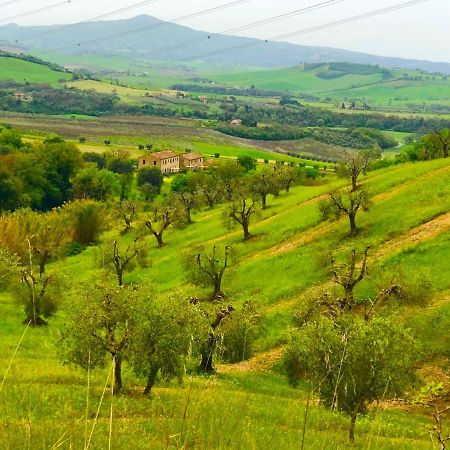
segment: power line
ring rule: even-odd
[[[81,42],[75,45],[80,46],[95,43],[101,41],[131,34],[138,33],[145,30],[153,29],[171,24],[173,22],[177,22],[186,20],[198,17],[204,15],[216,12],[239,5],[240,4],[248,2],[253,0],[237,0],[215,7],[204,10],[179,17],[170,21],[160,21],[151,25],[146,26],[129,30],[90,40]],[[73,46],[71,45],[67,45],[53,50],[59,50],[65,48]]]
[[[23,0],[9,0],[5,2],[0,4],[0,7],[9,6],[11,4],[16,3],[21,1]]]
[[[207,56],[211,56],[222,53],[245,48],[266,43],[270,41],[276,41],[327,29],[346,24],[367,19],[372,17],[397,11],[409,7],[428,2],[431,0],[410,0],[410,1],[362,14],[343,19],[325,24],[297,31],[276,36],[263,40],[254,41],[232,47],[226,48],[212,52],[198,55],[190,55],[194,58],[199,58]]]
[[[23,37],[20,41],[16,39],[16,43],[25,41],[25,40],[41,36],[50,34],[68,29],[74,28],[81,25],[110,17],[115,15],[121,13],[127,12],[140,7],[155,3],[161,0],[146,0],[126,7],[105,13],[101,15],[97,16],[75,23],[64,25],[53,29],[40,32]],[[12,0],[15,1],[21,1],[19,0]]]
[[[348,1],[349,0],[328,0],[317,4],[306,7],[268,18],[245,25],[229,29],[219,33],[215,33],[196,39],[175,44],[150,51],[146,54],[157,54],[176,49],[183,48],[208,40],[225,36],[238,32],[245,31],[252,28],[273,23],[299,15],[318,10],[327,7]]]
[[[21,13],[16,15],[1,19],[0,20],[0,21],[5,22],[19,18],[47,11],[58,7],[61,6],[75,2],[76,0],[65,0],[58,3],[30,11]]]

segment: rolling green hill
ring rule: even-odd
[[[0,359],[2,367],[12,366],[0,394],[3,406],[0,410],[0,446],[4,448],[50,448],[60,445],[64,448],[81,448],[92,431],[92,448],[107,448],[110,435],[113,448],[136,449],[184,448],[215,449],[269,448],[297,449],[302,439],[308,387],[291,388],[275,366],[281,353],[280,347],[289,337],[292,317],[308,289],[326,285],[331,277],[324,266],[324,257],[333,250],[339,258],[355,245],[360,249],[370,245],[370,279],[358,288],[358,296],[370,293],[391,273],[404,274],[411,279],[427,279],[433,298],[431,306],[401,308],[401,320],[409,324],[427,351],[427,366],[441,365],[447,351],[445,338],[450,324],[450,189],[450,164],[448,160],[402,165],[369,173],[363,181],[375,197],[372,209],[360,215],[361,236],[356,242],[348,241],[346,222],[322,223],[317,204],[330,189],[344,186],[344,181],[332,179],[328,184],[310,187],[297,185],[290,193],[269,200],[269,207],[250,225],[254,239],[243,243],[240,230],[227,230],[222,223],[222,207],[197,211],[192,225],[180,230],[169,230],[164,248],[158,250],[153,239],[148,240],[151,267],[137,269],[126,277],[126,282],[149,279],[157,292],[169,294],[175,292],[188,296],[201,296],[206,292],[192,286],[185,275],[180,255],[184,249],[199,244],[232,245],[241,257],[236,269],[225,276],[223,288],[236,307],[251,299],[263,318],[255,345],[256,357],[245,363],[220,365],[217,376],[200,377],[190,372],[183,388],[174,383],[159,383],[150,399],[141,397],[137,387],[143,382],[126,369],[125,378],[129,390],[112,401],[108,393],[101,402],[109,368],[90,373],[88,392],[86,372],[59,363],[55,336],[64,324],[66,311],[58,315],[46,329],[26,330],[21,323],[21,313],[8,294],[0,295],[0,338],[4,346]],[[372,408],[367,417],[357,422],[357,448],[396,449],[434,449],[429,430],[433,420],[424,415],[424,410],[384,404]],[[314,401],[308,412],[305,448],[348,449],[345,418],[320,406]],[[90,247],[78,255],[58,263],[73,283],[100,274],[95,261],[96,247]],[[121,237],[118,225],[103,235],[102,243],[118,239],[129,242],[133,233]]]
[[[46,65],[41,63],[28,61],[20,58],[0,55],[0,80],[4,80],[15,81],[21,83],[35,83],[48,84],[52,86],[57,86],[61,80],[64,81],[69,81],[73,76],[69,73],[54,70]]]
[[[442,75],[394,69],[386,70],[372,66],[346,65],[345,70],[333,70],[333,64],[316,64],[293,67],[281,70],[235,73],[216,75],[211,75],[210,79],[224,85],[245,87],[254,86],[259,89],[285,91],[293,95],[300,95],[313,96],[323,100],[327,99],[338,102],[355,100],[364,101],[374,106],[406,107],[411,106],[419,107],[424,104],[450,106],[450,81],[448,77]],[[375,70],[364,71],[364,67],[371,67]]]

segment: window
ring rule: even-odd
[[[154,164],[155,167],[157,165],[157,161],[155,159]]]
[[[146,165],[146,160],[142,160],[142,164],[145,165]]]

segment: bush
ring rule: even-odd
[[[106,221],[105,209],[100,204],[89,201],[76,201],[67,205],[71,219],[72,230],[72,239],[74,243],[81,245],[90,245],[96,243],[105,227]]]

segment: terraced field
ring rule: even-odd
[[[269,200],[269,207],[250,225],[254,238],[243,243],[240,230],[227,230],[222,223],[222,207],[197,211],[193,224],[182,230],[169,230],[164,248],[158,250],[151,238],[147,243],[152,261],[150,268],[138,269],[127,276],[127,281],[149,279],[158,293],[181,292],[185,295],[200,296],[205,293],[192,285],[185,276],[180,255],[183,249],[201,243],[233,246],[239,254],[239,264],[224,280],[225,293],[236,306],[251,299],[262,316],[262,326],[255,346],[256,356],[248,361],[234,365],[220,365],[217,376],[201,377],[190,371],[182,388],[175,383],[159,383],[151,399],[143,398],[138,391],[142,381],[125,368],[125,378],[130,390],[113,399],[104,391],[109,369],[94,371],[88,380],[86,372],[60,364],[55,339],[66,317],[63,310],[47,329],[32,330],[20,325],[21,313],[7,295],[0,296],[0,339],[4,346],[0,359],[3,370],[0,374],[0,447],[5,448],[82,448],[88,441],[91,448],[107,448],[110,441],[114,448],[126,448],[132,440],[135,448],[214,448],[221,449],[264,448],[298,448],[304,436],[306,448],[347,449],[346,418],[312,402],[307,406],[307,386],[291,389],[277,367],[283,346],[290,333],[292,315],[309,289],[329,286],[330,278],[325,261],[331,250],[339,258],[355,247],[361,249],[370,245],[370,278],[358,287],[358,295],[369,294],[392,273],[414,280],[428,280],[433,299],[429,307],[409,307],[401,310],[401,320],[407,322],[428,352],[430,365],[446,357],[450,311],[450,164],[448,160],[403,165],[370,173],[363,182],[374,196],[372,209],[359,215],[360,236],[356,241],[348,238],[346,220],[322,223],[317,205],[330,189],[344,186],[343,180],[333,180],[328,184],[310,187],[296,186],[291,192]],[[382,404],[373,406],[367,417],[357,423],[357,448],[396,449],[434,449],[428,429],[432,423],[421,408]],[[72,283],[95,276],[98,272],[94,257],[96,249],[92,247],[60,264]],[[118,238],[118,228],[103,235],[103,242]],[[306,410],[309,415],[304,433]]]

